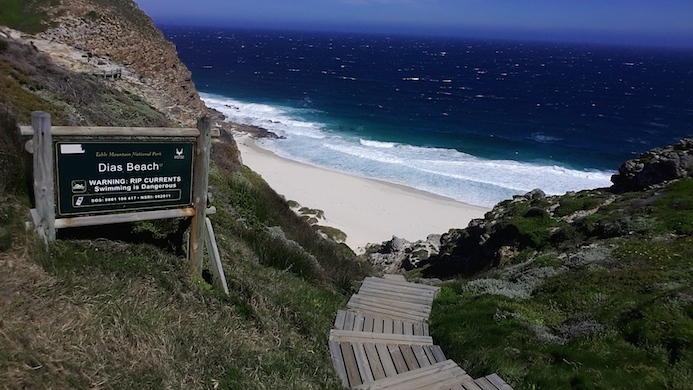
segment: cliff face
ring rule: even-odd
[[[44,9],[52,23],[52,27],[35,36],[48,42],[61,43],[79,49],[85,53],[81,60],[103,65],[112,63],[125,68],[124,79],[118,81],[119,87],[141,96],[151,105],[182,125],[194,126],[196,119],[208,111],[198,94],[191,80],[191,73],[179,59],[174,45],[165,39],[163,35],[154,25],[152,20],[142,12],[132,0],[63,0],[58,5],[52,4]]]

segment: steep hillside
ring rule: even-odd
[[[21,123],[29,124],[31,110],[42,110],[51,113],[54,124],[66,125],[155,126],[174,125],[166,116],[149,105],[138,96],[119,89],[114,85],[89,74],[73,72],[58,65],[47,53],[39,51],[36,47],[19,39],[12,38],[10,33],[0,27],[0,107],[10,111]]]
[[[160,31],[156,29],[151,19],[143,13],[132,0],[72,0],[68,1],[38,0],[19,2],[12,0],[2,0],[0,5],[5,11],[0,14],[0,23],[33,35],[26,38],[33,41],[39,49],[47,49],[39,41],[63,44],[81,51],[84,57],[80,56],[73,61],[72,67],[92,63],[94,70],[102,67],[126,69],[123,79],[113,81],[118,87],[140,96],[151,105],[176,122],[186,126],[194,126],[195,121],[204,113],[210,113],[201,100],[192,82],[189,70],[178,58],[174,45],[165,39]]]
[[[547,197],[539,190],[499,203],[482,219],[472,221],[466,229],[453,229],[441,236],[439,251],[430,251],[430,242],[391,244],[371,248],[377,260],[393,258],[409,268],[409,277],[443,278],[441,297],[435,304],[431,318],[431,333],[447,354],[473,375],[496,371],[517,389],[617,389],[691,389],[693,368],[693,139],[686,139],[675,145],[653,150],[623,164],[613,179],[614,187]]]
[[[187,263],[182,255],[184,220],[177,220],[59,230],[59,241],[45,248],[33,231],[25,229],[30,201],[26,171],[28,155],[17,131],[17,118],[37,108],[52,111],[58,122],[137,126],[167,124],[168,120],[136,97],[105,86],[96,78],[55,68],[30,46],[2,39],[13,60],[0,63],[8,66],[8,89],[22,99],[5,98],[0,115],[0,294],[0,388],[288,388],[301,389],[338,388],[338,383],[324,342],[337,309],[344,305],[354,283],[368,274],[370,267],[358,261],[348,248],[325,239],[291,211],[286,200],[275,193],[258,175],[240,165],[229,142],[214,142],[210,182],[217,212],[212,218],[231,295],[226,297],[210,286],[207,270],[202,278],[189,276]]]
[[[31,204],[28,175],[31,160],[18,133],[17,124],[28,124],[31,110],[49,111],[56,125],[169,126],[194,120],[199,113],[193,88],[163,103],[168,109],[163,114],[147,93],[164,95],[181,86],[192,88],[169,45],[156,52],[162,34],[151,30],[151,21],[125,1],[1,1],[0,21],[14,20],[23,33],[3,28],[0,37],[0,388],[273,388],[316,389],[340,387],[324,344],[336,310],[344,305],[354,283],[372,271],[346,247],[324,238],[290,209],[287,200],[276,194],[258,175],[240,164],[234,142],[225,133],[213,143],[210,182],[216,214],[211,217],[231,294],[227,297],[211,287],[207,262],[202,277],[191,277],[182,251],[186,224],[182,219],[60,230],[58,241],[46,247],[25,224]],[[123,41],[161,54],[153,60],[100,51],[113,36],[109,28],[127,35]],[[93,76],[93,70],[128,63],[122,81]],[[95,40],[94,46],[72,47],[82,39]],[[134,93],[152,87],[143,96]],[[128,31],[142,25],[143,31]]]

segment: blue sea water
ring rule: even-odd
[[[654,147],[665,146],[693,133],[693,52],[646,48],[590,46],[547,43],[471,40],[449,38],[237,30],[163,26],[162,31],[176,46],[180,57],[192,72],[193,80],[207,105],[224,113],[232,121],[265,127],[283,138],[262,140],[260,145],[284,157],[346,173],[398,183],[476,205],[489,207],[500,201],[539,187],[549,194],[610,186],[610,177],[622,162]]]

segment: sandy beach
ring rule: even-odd
[[[236,133],[234,137],[240,150],[243,163],[262,176],[274,190],[288,199],[295,201],[303,206],[324,211],[325,219],[321,224],[338,228],[347,234],[346,244],[357,253],[361,253],[368,243],[380,243],[396,236],[411,241],[424,239],[430,234],[442,234],[452,228],[465,228],[471,219],[482,217],[488,209],[469,205],[439,196],[407,187],[349,175],[316,167],[280,157],[258,146],[248,134]]]

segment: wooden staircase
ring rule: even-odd
[[[352,296],[347,305],[347,310],[338,311],[329,339],[330,352],[336,370],[344,386],[356,389],[405,389],[512,390],[501,378],[493,374],[475,380],[454,362],[446,358],[441,348],[433,343],[427,323],[433,301],[440,288],[407,282],[400,275],[387,275],[383,278],[368,277],[364,280],[358,293]]]

